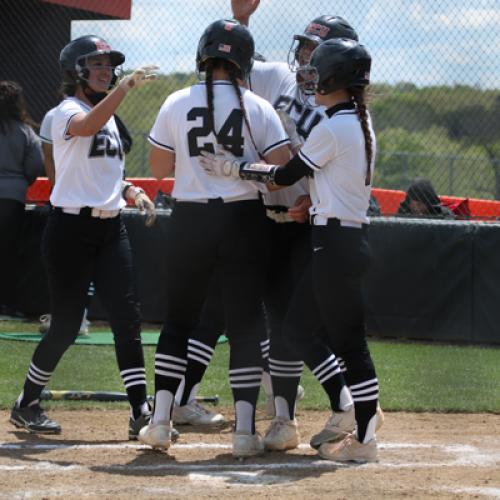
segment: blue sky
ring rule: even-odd
[[[420,86],[440,84],[461,84],[476,85],[482,88],[500,88],[500,0],[414,0],[336,0],[261,0],[261,5],[250,21],[250,28],[255,38],[257,50],[271,60],[285,61],[293,34],[302,32],[309,21],[320,14],[334,14],[343,16],[357,29],[360,39],[369,49],[373,57],[372,80],[378,82],[410,81]],[[215,19],[230,16],[230,0],[133,0],[131,21],[73,22],[72,37],[93,33],[103,36],[116,48],[127,54],[126,69],[145,63],[158,63],[165,74],[175,71],[188,72],[194,69],[195,52],[199,37],[206,26]]]

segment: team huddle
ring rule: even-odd
[[[259,0],[232,0],[234,20],[215,20],[201,34],[196,55],[196,71],[201,75],[200,82],[167,96],[149,133],[151,174],[159,179],[176,174],[166,254],[161,256],[167,275],[164,319],[156,351],[154,409],[148,403],[139,311],[131,247],[120,213],[128,199],[148,215],[147,224],[154,223],[154,206],[143,190],[124,181],[124,151],[115,114],[128,92],[155,80],[157,66],[144,66],[119,80],[117,70],[126,57],[101,38],[90,34],[72,41],[60,52],[64,98],[51,115],[50,134],[56,176],[51,198],[53,208],[43,235],[42,252],[48,274],[52,316],[50,326],[34,352],[22,392],[13,407],[10,421],[35,433],[60,433],[61,425],[47,417],[39,404],[40,395],[64,353],[78,335],[91,281],[105,308],[114,337],[117,361],[130,404],[129,437],[156,449],[168,450],[178,435],[171,422],[220,425],[225,419],[196,403],[197,390],[208,366],[221,331],[225,331],[230,345],[229,376],[234,402],[233,456],[240,458],[297,448],[301,440],[295,413],[303,367],[307,365],[326,393],[333,414],[310,442],[322,458],[334,461],[368,462],[377,460],[376,431],[383,421],[376,373],[366,340],[362,280],[370,261],[367,212],[374,170],[376,142],[365,98],[370,77],[371,57],[352,26],[343,17],[326,15],[315,18],[294,40],[287,63],[266,62],[257,56],[248,21]],[[273,418],[263,438],[255,430],[256,407],[261,383],[265,388]]]

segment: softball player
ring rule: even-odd
[[[305,221],[310,203],[308,182],[305,177],[289,187],[263,195],[267,209],[272,243],[272,263],[280,260],[281,266],[271,266],[268,275],[268,285],[265,303],[269,321],[270,343],[267,347],[276,416],[267,431],[264,440],[267,450],[284,450],[297,447],[300,441],[295,412],[296,396],[303,365],[283,337],[282,325],[295,287],[310,258],[309,248],[310,224],[300,224]],[[294,35],[289,52],[288,63],[274,62],[255,62],[249,77],[249,86],[257,94],[269,101],[280,112],[288,134],[296,151],[325,116],[325,108],[315,100],[314,91],[310,84],[307,71],[297,69],[307,67],[313,49],[323,41],[339,37],[358,40],[357,32],[346,20],[338,16],[322,15],[312,20],[301,34]],[[250,17],[260,2],[253,0],[232,0],[233,15],[247,25]]]
[[[213,272],[218,273],[224,305],[226,329],[230,344],[230,381],[235,402],[236,424],[233,439],[233,455],[239,457],[263,453],[262,443],[255,431],[255,410],[262,373],[262,362],[259,343],[265,336],[264,319],[261,306],[266,260],[265,217],[257,186],[237,179],[220,179],[209,176],[199,165],[201,151],[214,151],[219,145],[229,149],[238,157],[253,161],[261,157],[282,164],[289,159],[288,139],[277,115],[271,105],[241,86],[251,67],[254,45],[251,35],[245,27],[234,21],[218,20],[207,27],[199,42],[197,56],[197,70],[206,73],[205,81],[170,95],[161,108],[150,135],[152,172],[158,179],[170,175],[175,163],[176,179],[172,195],[177,200],[171,216],[168,253],[164,256],[168,272],[166,314],[157,349],[155,364],[155,408],[152,423],[141,431],[139,438],[142,442],[156,448],[168,448],[170,444],[170,424],[174,395],[186,372],[188,341],[197,325]]]
[[[336,461],[376,461],[377,445],[375,435],[377,420],[378,382],[366,340],[361,281],[369,262],[369,250],[366,233],[369,221],[366,215],[369,203],[375,156],[375,138],[365,102],[365,88],[369,81],[371,58],[366,49],[356,41],[344,39],[331,39],[318,46],[312,54],[308,75],[315,83],[317,103],[326,106],[328,118],[315,127],[298,154],[283,167],[259,164],[254,165],[230,159],[227,153],[214,155],[203,151],[202,166],[213,174],[285,185],[291,185],[304,176],[309,177],[312,202],[310,211],[312,223],[312,258],[296,289],[288,310],[284,328],[291,346],[301,355],[328,395],[333,413],[327,424],[328,432],[337,431],[337,436],[319,447],[320,457]],[[344,374],[334,352],[341,356],[346,370]],[[356,423],[354,432],[350,433],[353,417]]]
[[[152,67],[142,68],[127,76],[110,92],[116,80],[116,68],[124,62],[125,55],[113,49],[101,38],[90,35],[75,39],[63,48],[60,57],[65,98],[55,110],[51,129],[56,181],[50,199],[54,209],[47,223],[42,240],[42,252],[47,270],[51,298],[52,318],[50,328],[35,350],[23,389],[12,410],[10,422],[31,432],[60,433],[60,425],[46,416],[39,404],[40,393],[49,380],[64,352],[74,341],[80,326],[90,281],[94,279],[96,289],[108,314],[115,341],[117,360],[131,406],[129,437],[135,439],[140,428],[148,422],[150,413],[147,401],[144,363],[140,334],[140,318],[134,283],[131,250],[126,231],[119,213],[125,205],[125,198],[133,199],[138,207],[154,218],[154,206],[144,192],[128,183],[124,186],[122,182],[124,165],[122,146],[113,114],[131,88],[142,86],[153,78]]]

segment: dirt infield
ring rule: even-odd
[[[59,436],[36,436],[18,431],[8,423],[8,412],[0,411],[0,498],[133,498],[174,498],[188,496],[195,498],[257,497],[262,498],[403,498],[500,498],[500,416],[484,414],[469,415],[386,413],[386,423],[379,433],[379,462],[375,464],[345,466],[322,460],[307,445],[309,437],[321,428],[328,413],[304,411],[299,413],[303,444],[300,449],[285,453],[269,453],[261,458],[236,461],[231,456],[231,429],[230,424],[216,431],[180,427],[181,439],[167,453],[155,452],[132,442],[125,441],[128,416],[124,410],[54,411],[49,413],[63,425],[63,434]],[[259,419],[258,428],[262,433],[268,424],[267,420]]]

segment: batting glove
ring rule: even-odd
[[[141,214],[146,215],[145,226],[150,227],[154,224],[156,217],[156,212],[154,204],[142,188],[137,187],[129,184],[125,188],[125,195],[127,199],[133,200],[135,205],[139,210]]]
[[[156,65],[147,65],[139,68],[122,78],[119,83],[119,87],[126,92],[133,88],[139,88],[156,79],[158,75],[154,71],[160,68]]]
[[[303,140],[298,134],[295,122],[291,118],[289,114],[283,109],[279,108],[277,112],[285,131],[290,139],[290,143],[291,147],[294,152],[299,149],[303,144]]]
[[[230,177],[240,179],[240,163],[233,154],[220,148],[219,147],[215,154],[205,151],[201,151],[201,158],[199,159],[199,163],[209,175],[217,176]]]

